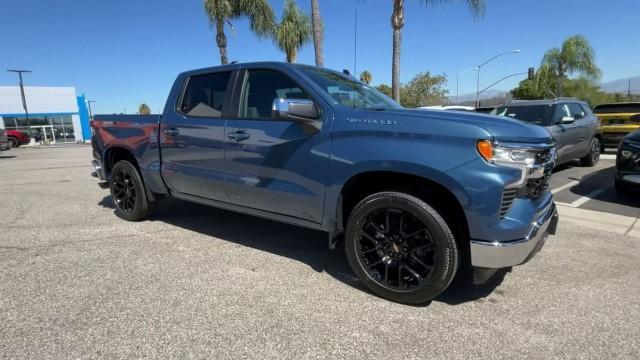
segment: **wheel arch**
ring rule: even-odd
[[[445,174],[441,173],[441,178],[436,180],[432,177],[427,177],[413,173],[379,169],[359,172],[351,175],[338,192],[336,201],[332,234],[337,235],[343,233],[350,213],[357,204],[368,195],[384,191],[395,191],[407,193],[418,197],[426,201],[440,213],[450,225],[462,249],[468,249],[469,229],[468,221],[464,211],[464,205],[466,201],[462,188]]]

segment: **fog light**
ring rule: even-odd
[[[623,150],[621,153],[622,157],[625,158],[631,157],[633,153],[632,152],[627,150]]]

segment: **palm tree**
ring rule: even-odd
[[[372,75],[369,71],[365,70],[360,75],[360,80],[366,84],[368,85],[371,83],[372,79]]]
[[[280,50],[284,51],[286,55],[286,61],[293,64],[296,60],[297,54],[301,47],[311,39],[311,34],[310,19],[296,4],[294,0],[286,0],[281,20],[276,28],[274,41]]]
[[[273,33],[275,24],[273,12],[267,0],[204,0],[204,9],[210,21],[211,28],[216,27],[216,42],[220,52],[221,65],[228,64],[227,49],[227,38],[224,31],[224,27],[225,23],[233,29],[232,20],[245,16],[249,18],[251,30],[262,38],[268,37]]]
[[[315,62],[317,67],[323,67],[323,24],[321,19],[319,5],[318,0],[311,0],[312,27],[313,33],[313,39],[315,54]]]
[[[555,79],[556,93],[558,97],[562,95],[564,80],[567,74],[579,73],[591,79],[597,79],[601,76],[601,72],[595,63],[595,53],[588,40],[583,35],[576,35],[566,39],[563,43],[561,48],[555,47],[546,52],[542,61],[541,68],[548,68]]]
[[[401,31],[404,25],[404,0],[393,0],[393,13],[391,19],[391,23],[393,31],[393,47],[392,70],[392,83],[393,97],[396,101],[400,101],[400,85],[399,81],[400,77],[400,59],[401,37]],[[484,14],[485,4],[485,0],[464,0],[475,18],[479,18]],[[421,3],[430,4],[434,4],[442,2],[449,2],[452,0],[420,0]]]

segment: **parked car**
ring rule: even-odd
[[[479,113],[489,114],[496,108],[493,106],[489,106],[491,107],[481,107],[475,108],[475,111]]]
[[[11,147],[15,148],[21,146],[21,145],[29,143],[30,139],[29,135],[23,132],[16,130],[6,130],[6,134]]]
[[[625,193],[632,189],[640,190],[640,130],[636,130],[636,131],[625,136],[620,143],[618,148],[616,162],[615,187],[620,193]]]
[[[6,131],[4,129],[0,129],[0,151],[3,151],[8,150],[11,148],[11,144],[10,144],[6,135]]]
[[[381,93],[341,73],[312,66],[268,62],[230,65],[184,72],[176,78],[162,115],[146,116],[116,115],[96,115],[92,121],[93,173],[103,188],[110,188],[116,216],[135,222],[151,215],[158,201],[167,196],[258,216],[327,232],[331,249],[343,238],[347,258],[354,272],[368,288],[382,297],[405,303],[425,303],[446,289],[458,272],[473,267],[476,282],[484,281],[499,269],[522,264],[539,251],[548,235],[555,233],[558,218],[552,195],[547,189],[556,151],[549,133],[542,128],[514,120],[462,112],[405,109]]]
[[[545,127],[552,136],[558,147],[556,165],[566,163],[578,158],[583,166],[593,166],[598,163],[601,151],[601,134],[599,130],[599,122],[587,103],[576,99],[565,98],[550,100],[518,100],[496,107],[492,113],[496,115],[517,119],[529,123]]]
[[[598,105],[594,108],[594,112],[601,122],[602,140],[603,146],[618,147],[622,139],[628,134],[640,128],[640,103],[615,103]]]

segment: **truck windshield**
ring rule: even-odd
[[[374,110],[378,110],[397,109],[402,107],[393,100],[369,85],[364,84],[337,72],[316,68],[306,67],[301,70],[334,99],[341,104],[355,109]]]
[[[500,116],[505,116],[538,125],[549,125],[552,121],[553,113],[553,109],[552,105],[530,105],[526,106],[500,106],[493,110],[492,114]]]

